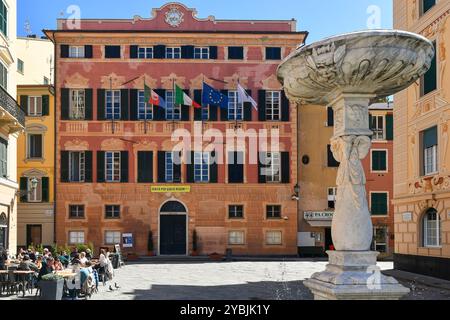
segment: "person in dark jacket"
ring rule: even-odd
[[[51,256],[46,259],[47,260],[42,262],[42,266],[39,273],[38,278],[38,280],[41,280],[43,276],[44,276],[48,274],[53,273],[54,269],[53,263],[54,265],[54,260]]]
[[[18,269],[18,270],[27,271],[34,271],[38,273],[39,271],[39,269],[36,264],[33,263],[28,255],[24,255],[22,262],[19,264]]]
[[[6,250],[4,248],[0,247],[0,270],[6,270],[6,265],[8,258],[8,256]]]

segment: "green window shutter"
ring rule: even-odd
[[[387,116],[386,114],[386,140],[391,141],[394,139],[393,124],[393,116],[392,114],[388,114]]]
[[[24,203],[28,202],[28,178],[26,177],[21,177],[20,180],[20,189],[21,193],[20,198],[20,202]]]
[[[385,151],[373,151],[372,154],[372,171],[386,171],[387,169],[387,152]]]
[[[388,203],[387,194],[385,193],[372,193],[371,196],[371,214],[374,215],[387,215],[388,213]]]
[[[20,98],[20,107],[23,111],[26,114],[24,115],[28,115],[28,96],[26,95],[21,95]]]
[[[42,98],[42,115],[45,116],[49,116],[49,95],[43,95]]]
[[[46,203],[49,202],[49,178],[47,177],[43,177],[42,180],[42,202]]]

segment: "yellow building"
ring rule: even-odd
[[[26,112],[25,131],[19,138],[17,159],[18,163],[17,173],[20,184],[21,195],[18,207],[18,247],[24,247],[33,244],[53,245],[54,241],[54,148],[55,135],[54,124],[54,98],[52,94],[53,88],[46,85],[19,85],[18,90],[18,100],[22,109]]]
[[[394,150],[394,196],[395,218],[395,267],[399,269],[444,278],[450,280],[450,146],[449,141],[450,109],[450,70],[446,65],[448,50],[450,43],[450,0],[394,0],[394,27],[423,35],[435,43],[436,55],[430,69],[417,84],[395,96],[396,109],[394,113],[396,126]]]

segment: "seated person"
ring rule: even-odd
[[[88,260],[86,256],[86,253],[85,252],[81,252],[80,255],[80,259],[79,257],[81,265],[84,266]]]
[[[32,262],[35,262],[36,260],[36,256],[34,252],[32,251],[34,250],[28,249],[27,254]]]
[[[40,256],[37,256],[35,263],[40,270],[42,268],[43,260],[42,256],[38,255]]]
[[[8,260],[8,256],[6,250],[4,248],[0,248],[0,270],[5,270],[7,269],[6,266]]]
[[[58,258],[59,258],[59,260],[65,268],[67,268],[69,264],[69,259],[70,257],[65,253],[67,252],[63,252]]]
[[[25,271],[34,271],[38,273],[39,271],[39,269],[36,264],[33,263],[28,255],[24,255],[23,259],[19,265],[18,268],[18,270]]]
[[[87,248],[86,251],[86,256],[87,260],[90,260],[88,261],[92,260],[93,256],[92,258],[92,253],[91,249]]]
[[[42,266],[39,273],[38,278],[40,281],[43,276],[54,272],[54,260],[51,256],[46,259],[47,260],[42,262]]]
[[[57,271],[63,271],[64,269],[64,267],[59,258],[60,257],[57,257],[53,260],[55,260],[54,265],[54,270]]]

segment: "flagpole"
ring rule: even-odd
[[[144,133],[147,134],[147,114],[148,100],[147,102],[145,98],[146,84],[146,80],[144,76],[144,98],[145,102],[144,107]],[[151,91],[150,94],[151,96]]]
[[[239,76],[237,80],[238,84],[236,93],[237,95],[237,101],[238,103],[236,104],[235,115],[235,131],[237,131],[238,125],[237,114],[238,104],[240,103],[239,100],[239,87],[240,83]],[[243,111],[244,106],[242,106],[242,113],[244,113],[244,109]]]
[[[203,135],[204,126],[203,111],[204,103],[203,94],[204,96],[203,90],[204,88],[205,78],[203,74],[202,90],[201,107],[201,121],[202,135]],[[210,107],[208,103],[207,105],[208,111],[208,118],[210,117],[209,112]]]
[[[175,78],[172,78],[173,86],[173,102],[172,117],[172,121],[173,129],[171,130],[175,130],[175,116],[174,118],[175,113],[176,97],[176,91],[175,82]],[[180,117],[181,115],[181,107],[180,109]]]

